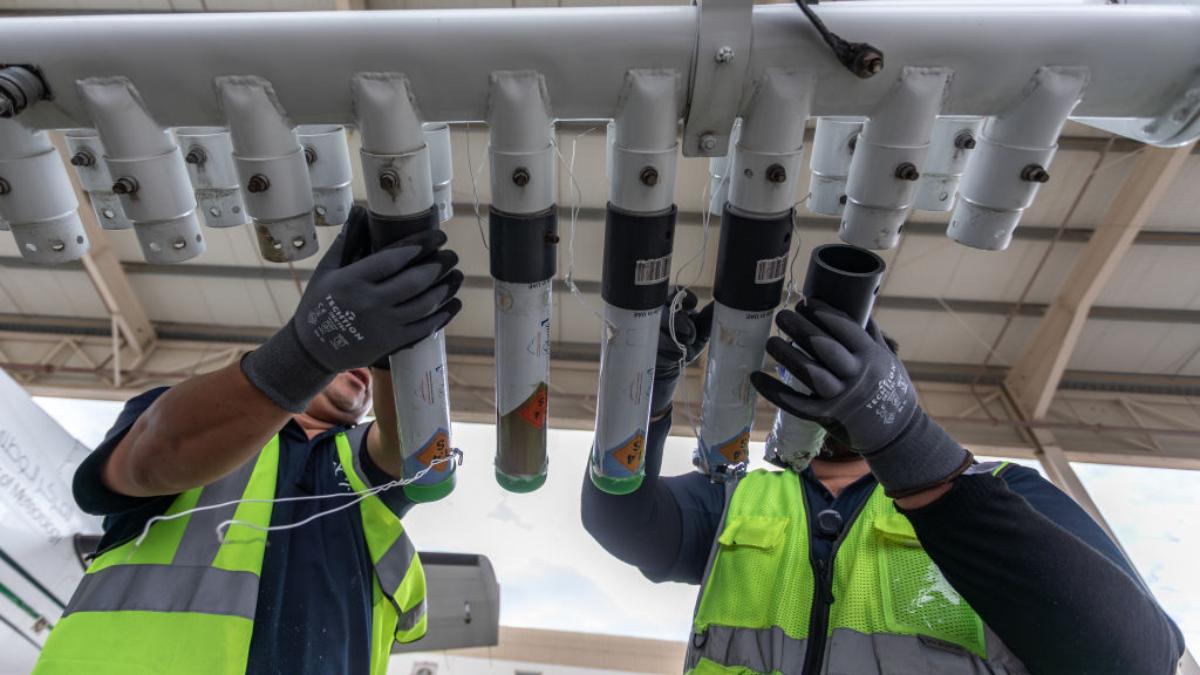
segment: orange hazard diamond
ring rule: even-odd
[[[439,429],[430,440],[416,455],[419,462],[428,468],[436,460],[444,459],[450,455],[450,447],[448,435],[445,431]],[[435,471],[442,472],[447,471],[451,464],[450,462],[442,462],[433,467]]]
[[[639,431],[624,444],[610,451],[608,454],[631,473],[635,473],[641,464],[644,455],[645,447],[644,435]]]
[[[718,452],[732,464],[746,461],[748,454],[749,431],[746,430],[728,441],[717,448]]]
[[[534,393],[524,402],[520,405],[517,411],[519,415],[523,420],[536,429],[540,429],[545,427],[547,414],[548,402],[546,383],[540,383]]]

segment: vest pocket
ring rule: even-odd
[[[772,625],[773,608],[780,600],[776,581],[782,573],[781,566],[784,556],[787,528],[791,518],[728,514],[718,541],[716,556],[704,586],[694,625],[696,632],[703,632],[712,621],[723,625],[766,628]]]
[[[941,649],[928,648],[946,654],[959,649],[982,658],[986,657],[983,624],[964,598],[950,585],[937,566],[924,551],[907,518],[897,512],[877,517],[874,529],[883,612],[888,632],[899,635],[925,636],[933,644],[940,644]]]

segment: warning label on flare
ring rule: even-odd
[[[607,452],[610,457],[632,474],[636,473],[642,462],[645,450],[645,439],[642,433],[638,432],[622,445]]]
[[[716,448],[719,453],[731,464],[743,462],[747,460],[748,454],[749,430],[744,431]]]
[[[422,449],[416,455],[417,460],[425,467],[431,466],[435,461],[444,459],[450,456],[451,452],[448,434],[445,430],[439,429]],[[441,462],[432,468],[438,472],[446,472],[451,466],[451,462]]]
[[[518,407],[517,412],[521,419],[536,429],[541,429],[545,427],[548,409],[548,396],[546,384],[541,382],[532,395]]]

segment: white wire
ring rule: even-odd
[[[146,522],[140,535],[135,541],[135,548],[142,544],[154,523],[173,520],[204,511],[212,510],[245,503],[276,503],[306,501],[344,497],[358,497],[352,501],[334,508],[319,512],[299,522],[263,528],[252,523],[235,519],[229,519],[222,522],[216,527],[217,540],[224,544],[224,534],[223,529],[235,524],[266,532],[296,528],[360,502],[367,497],[418,481],[436,466],[459,459],[462,453],[456,449],[453,453],[445,457],[437,459],[410,478],[396,480],[359,492],[355,491],[314,495],[265,499],[239,499],[184,510],[174,514],[153,516]]]
[[[465,123],[466,139],[466,149],[468,165],[468,170],[471,181],[474,214],[481,239],[483,243],[485,250],[490,250],[489,243],[485,234],[480,209],[481,208],[477,184],[477,176],[474,168],[471,147],[471,123]]]

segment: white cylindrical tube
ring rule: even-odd
[[[536,490],[546,480],[547,458],[546,454],[551,306],[551,281],[556,273],[557,211],[554,200],[553,126],[543,76],[532,71],[500,71],[491,74],[489,108],[492,203],[489,215],[490,266],[495,286],[497,444],[496,477],[501,486],[516,493]]]
[[[676,174],[679,76],[672,70],[629,71],[613,127],[611,188],[606,220],[602,293],[605,306],[595,428],[590,473],[594,485],[609,493],[624,494],[637,489],[643,478],[646,441],[661,311],[667,300],[676,211],[673,201]]]
[[[90,244],[77,211],[78,205],[74,190],[60,156],[46,132],[29,130],[15,120],[0,118],[0,221],[7,222],[23,258],[37,264],[56,264],[77,259],[89,250]]]
[[[953,207],[959,183],[972,151],[976,146],[979,129],[984,121],[981,117],[943,116],[937,118],[932,131],[932,138],[924,169],[921,173],[914,201],[914,208],[930,211],[950,211]]]
[[[112,191],[118,195],[125,213],[132,222],[147,262],[162,264],[178,263],[201,255],[207,247],[195,212],[196,202],[181,152],[169,133],[158,124],[144,107],[140,96],[131,82],[121,77],[83,79],[76,84],[105,148],[105,162],[114,181]]]
[[[986,119],[959,189],[960,200],[952,215],[947,234],[951,239],[970,247],[988,250],[1006,250],[1023,212],[1033,201],[1041,184],[1049,179],[1048,167],[1057,147],[1057,139],[1069,115],[1079,101],[1090,76],[1084,68],[1044,67],[1038,70],[1022,97],[1002,114]]]
[[[114,182],[103,158],[106,154],[97,132],[92,129],[71,129],[63,132],[70,164],[74,167],[82,188],[87,193],[93,209],[102,228],[113,230],[130,229],[134,224],[127,217],[117,195],[112,192]]]
[[[202,214],[208,227],[217,228],[240,226],[249,222],[233,155],[232,141],[228,130],[221,127],[182,127],[175,130],[195,193],[199,210]]]
[[[438,209],[440,223],[448,222],[453,216],[452,182],[453,176],[452,149],[449,124],[442,122],[426,122],[421,126],[428,149],[435,204]]]
[[[347,220],[354,201],[351,187],[352,175],[345,128],[339,125],[301,125],[296,128],[298,138],[303,147],[313,191],[315,224],[319,226],[342,226]]]
[[[261,254],[266,261],[287,262],[300,260],[316,254],[319,248],[315,227],[312,186],[304,153],[293,125],[281,108],[270,83],[256,76],[224,76],[216,78],[216,85],[232,138],[235,162],[244,194],[247,212],[253,220]]]
[[[373,250],[378,250],[408,236],[437,228],[438,218],[430,175],[429,153],[407,78],[401,73],[357,73],[352,80],[357,122],[362,139],[361,159],[368,188],[368,231]],[[453,452],[447,380],[445,334],[441,329],[412,346],[390,356],[389,360],[402,465],[402,477],[410,481],[403,489],[409,499],[416,502],[433,501],[447,496],[455,487],[457,466],[448,459]],[[318,163],[324,149],[314,145]],[[321,183],[314,172],[314,185]]]
[[[856,143],[846,187],[847,199],[839,232],[840,237],[848,243],[868,249],[889,249],[897,246],[901,229],[912,207],[918,180],[930,143],[932,129],[950,73],[946,68],[906,66],[896,84],[870,116]]]
[[[510,283],[495,280],[495,336],[497,428],[496,478],[503,488],[516,492],[530,492],[544,484],[548,467],[546,443],[551,306],[551,280],[533,283]]]
[[[811,105],[812,81],[808,75],[791,71],[769,70],[758,83],[733,153],[730,174],[729,200],[723,212],[714,293],[716,302],[705,377],[696,465],[715,480],[727,466],[748,462],[747,451],[756,398],[748,376],[761,367],[775,309],[781,300],[792,236],[796,178],[800,165],[806,123]]]
[[[702,401],[700,438],[694,462],[702,472],[713,476],[718,466],[748,462],[748,444],[754,416],[755,392],[749,381],[749,373],[761,369],[764,358],[764,345],[769,337],[774,309],[747,311],[734,309],[717,300],[714,308],[712,338],[709,344]]]
[[[856,117],[818,117],[816,125],[810,159],[810,169],[811,175],[807,208],[814,213],[835,216],[842,215],[846,201],[846,185],[853,153],[865,119]]]

